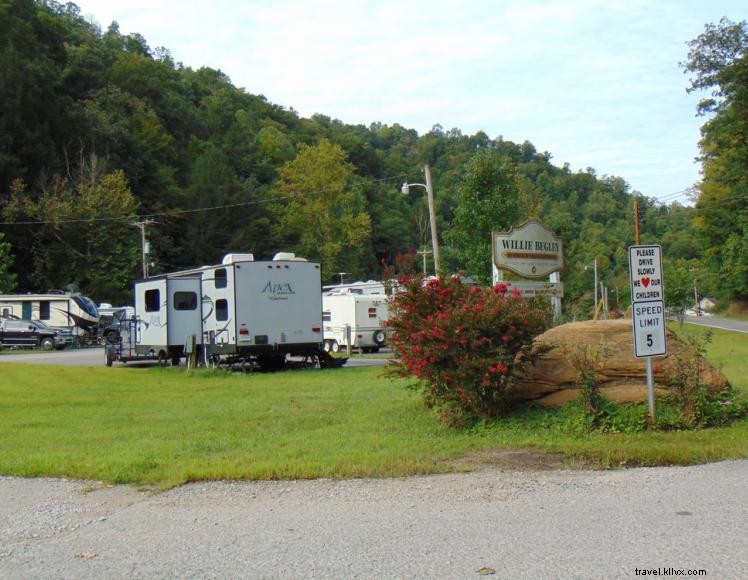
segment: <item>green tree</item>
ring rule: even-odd
[[[58,178],[38,199],[28,193],[23,182],[17,181],[13,187],[10,201],[4,211],[6,218],[33,221],[28,230],[28,238],[32,240],[33,260],[31,266],[31,278],[37,289],[62,288],[73,282],[96,300],[117,301],[129,301],[131,296],[131,280],[137,276],[140,257],[140,245],[137,233],[127,219],[134,217],[137,205],[122,170],[100,175],[96,167],[96,160],[92,159],[86,166],[87,172],[74,183]]]
[[[280,214],[280,229],[283,234],[296,240],[294,250],[305,258],[319,260],[322,265],[322,274],[324,281],[330,279],[334,273],[342,268],[349,272],[359,274],[361,270],[361,246],[369,238],[371,230],[370,218],[365,209],[365,200],[359,189],[355,188],[354,167],[347,160],[341,147],[323,138],[316,146],[300,146],[297,158],[281,167],[277,192],[288,200]]]
[[[467,164],[457,195],[458,204],[454,213],[454,218],[446,236],[460,264],[467,272],[483,283],[491,281],[491,231],[507,231],[521,220],[521,204],[518,191],[516,168],[503,154],[491,149],[478,151]]]
[[[11,271],[11,267],[13,263],[13,257],[11,253],[11,247],[9,243],[4,240],[4,234],[0,231],[0,293],[9,293],[14,291],[16,287],[16,276]]]
[[[704,244],[704,254],[720,277],[720,290],[723,298],[748,300],[748,253],[744,239],[748,228],[748,103],[748,25],[745,21],[734,23],[724,17],[718,24],[707,24],[703,33],[689,43],[688,60],[683,64],[685,71],[694,74],[688,91],[711,90],[710,96],[701,100],[698,106],[699,114],[712,116],[702,127],[702,138],[700,142],[703,177],[696,206],[697,212],[695,226]]]

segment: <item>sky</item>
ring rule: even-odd
[[[78,0],[82,16],[106,29],[115,20],[123,34],[140,33],[152,49],[166,47],[175,61],[194,69],[204,66],[222,70],[235,85],[306,117],[319,113],[349,124],[397,124],[424,134],[437,124],[470,135],[480,131],[518,143],[530,141],[539,152],[548,152],[554,165],[625,179],[632,191],[668,203],[690,204],[688,192],[700,179],[698,140],[705,117],[696,117],[696,105],[706,93],[687,93],[689,78],[680,64],[688,58],[688,42],[725,16],[736,22],[746,19],[745,3],[732,0],[217,0]]]

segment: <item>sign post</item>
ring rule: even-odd
[[[646,358],[648,400],[650,421],[655,422],[654,383],[652,364],[652,357],[667,355],[664,297],[664,289],[662,272],[661,245],[638,245],[629,247],[629,263],[631,286],[634,345],[635,358]]]

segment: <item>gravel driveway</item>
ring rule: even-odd
[[[157,494],[123,486],[108,487],[96,482],[0,477],[0,578],[20,578],[449,578],[637,578],[637,569],[658,570],[660,576],[678,576],[677,571],[705,570],[707,578],[747,578],[748,569],[748,460],[696,466],[632,469],[613,471],[505,471],[490,467],[471,473],[392,479],[381,479],[194,483]]]

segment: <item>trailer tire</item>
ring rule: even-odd
[[[113,357],[110,351],[105,347],[105,358],[106,366],[108,367],[112,367],[113,365]]]
[[[43,338],[40,344],[41,348],[45,351],[49,351],[54,350],[55,346],[55,342],[53,338]]]
[[[178,355],[173,355],[171,358],[171,365],[175,367],[177,367],[180,365],[180,361],[181,357]]]
[[[385,335],[384,331],[380,330],[378,330],[374,332],[372,337],[374,342],[379,346],[383,345],[385,341]]]
[[[337,340],[333,340],[330,345],[330,350],[335,353],[339,352],[340,348],[340,346]]]
[[[163,367],[167,367],[168,359],[165,352],[161,351],[160,351],[158,355],[158,362],[159,366]]]
[[[331,343],[329,340],[325,340],[323,346],[324,351],[329,353],[331,349]]]

